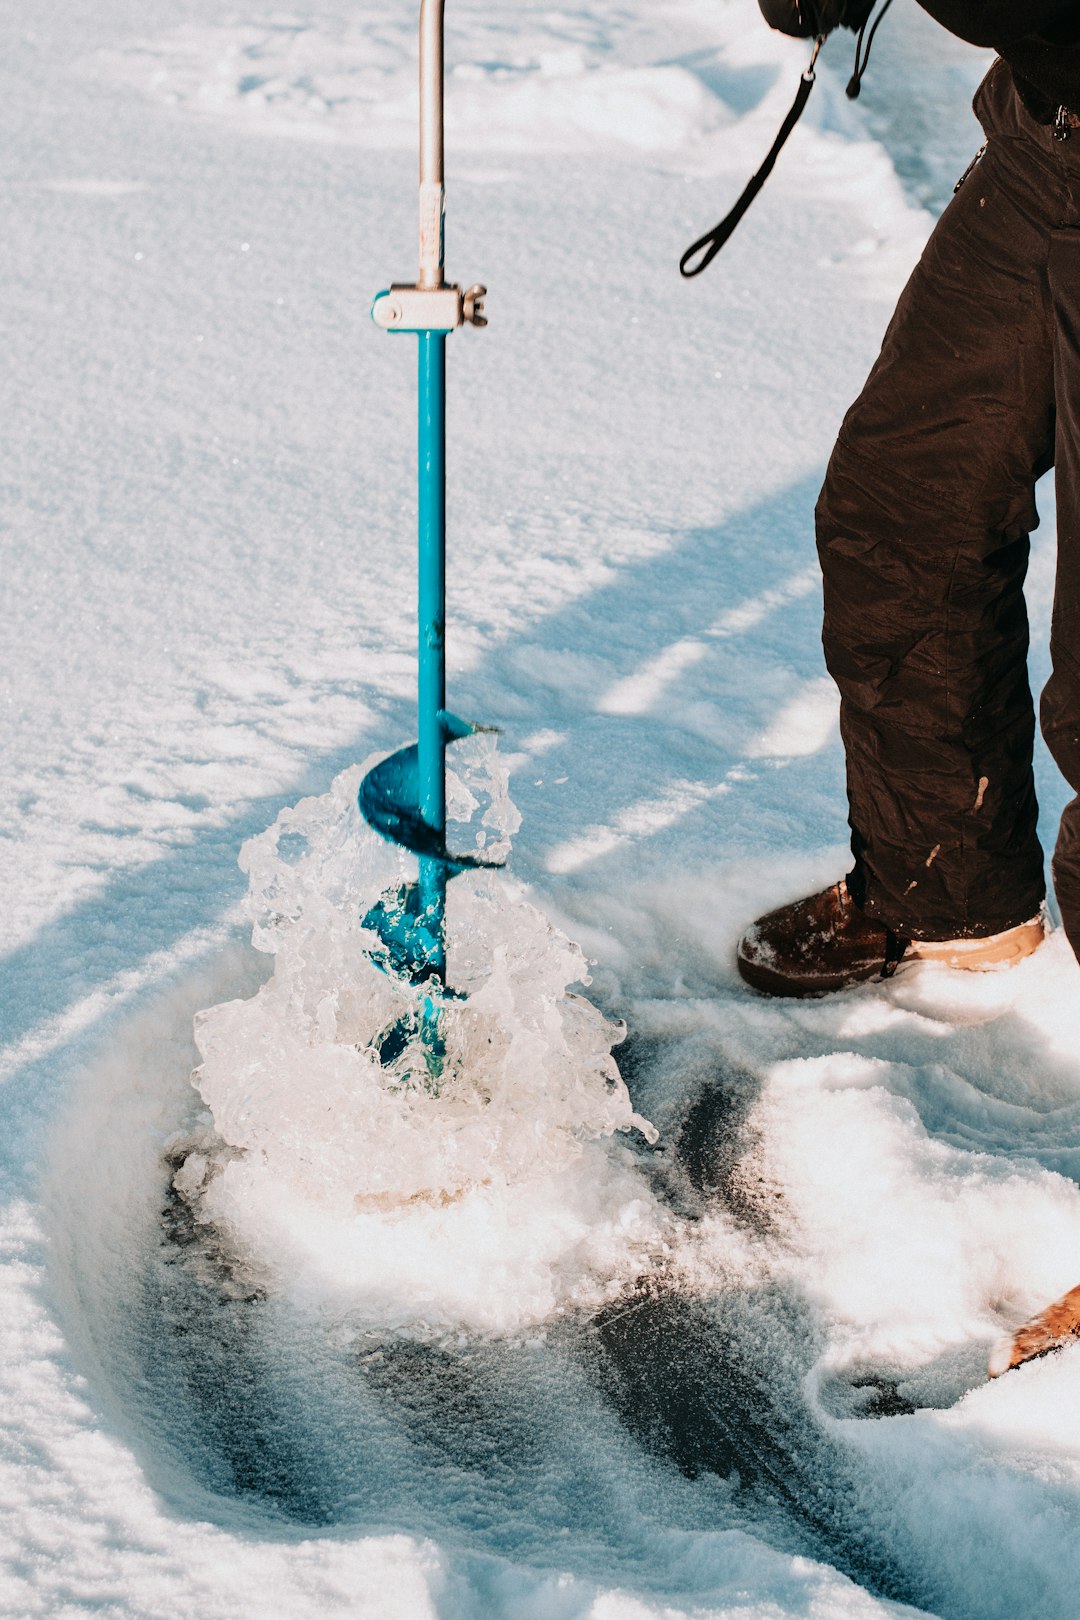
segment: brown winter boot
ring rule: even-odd
[[[738,968],[742,978],[754,988],[772,995],[802,997],[823,994],[869,978],[891,975],[906,951],[906,942],[866,916],[851,900],[843,879],[822,892],[773,911],[752,923],[738,946]]]
[[[1062,1346],[1071,1338],[1080,1335],[1080,1284],[1041,1313],[1032,1318],[1017,1330],[1011,1341],[1006,1340],[992,1352],[988,1370],[991,1378],[995,1377],[1030,1360]]]
[[[770,995],[800,997],[819,995],[876,977],[889,978],[902,961],[935,960],[955,968],[983,970],[1007,967],[1033,952],[1045,936],[1041,917],[987,938],[940,941],[910,941],[866,916],[852,901],[843,879],[822,892],[769,913],[750,925],[739,944],[737,961],[740,974],[752,987]]]

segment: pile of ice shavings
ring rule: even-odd
[[[747,1125],[753,1144],[741,1169],[747,1181],[773,1193],[774,1264],[817,1312],[825,1334],[813,1381],[829,1414],[835,1417],[879,1416],[886,1396],[891,1410],[975,1411],[983,1431],[995,1427],[997,1410],[1017,1404],[1012,1389],[1044,1374],[1010,1375],[1005,1396],[986,1384],[988,1359],[1022,1321],[1074,1286],[1080,1273],[1080,1197],[1075,1178],[1080,1155],[1080,1072],[1074,1013],[1076,964],[1065,936],[1057,931],[1035,956],[1005,974],[961,974],[927,964],[840,998],[791,1007],[787,1031],[743,999],[722,1008],[723,1033],[746,1067],[767,1058]],[[1057,1425],[1057,1449],[1072,1448],[1071,1468],[1080,1463],[1080,1426],[1042,1414]]]
[[[296,1301],[346,1314],[358,1309],[381,1326],[468,1326],[506,1332],[563,1306],[609,1296],[626,1282],[660,1241],[663,1218],[635,1167],[632,1152],[613,1136],[634,1130],[655,1139],[655,1130],[634,1111],[610,1050],[623,1032],[568,986],[587,980],[587,962],[500,871],[466,872],[449,886],[449,979],[460,999],[449,1001],[440,1017],[448,1054],[438,1085],[423,1086],[407,1066],[386,1069],[375,1050],[381,1033],[416,1001],[417,992],[376,967],[370,954],[377,941],[362,925],[366,910],[389,887],[402,882],[404,859],[365,826],[355,804],[363,768],[343,772],[325,796],[304,800],[243,848],[255,947],[275,956],[274,973],[252,999],[224,1003],[196,1017],[196,1040],[203,1060],[193,1079],[212,1115],[175,1178],[178,1193]],[[517,820],[491,740],[476,739],[462,750],[467,764],[451,784],[450,815],[473,826],[473,845],[502,854]],[[457,825],[458,849],[469,834]]]

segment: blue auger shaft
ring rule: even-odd
[[[440,849],[445,847],[446,815],[445,764],[447,746],[445,656],[446,516],[445,461],[446,397],[445,388],[446,332],[418,332],[418,485],[419,507],[418,544],[418,777],[420,818],[435,833]],[[446,863],[438,858],[420,857],[421,899],[435,947],[430,970],[445,984],[446,974],[444,919],[447,877]]]
[[[466,869],[501,864],[476,854],[456,855],[447,852],[445,764],[448,742],[467,736],[476,728],[448,713],[445,706],[446,458],[445,346],[448,334],[463,324],[484,327],[483,287],[447,283],[444,271],[443,81],[443,0],[420,0],[420,127],[418,276],[415,285],[395,284],[376,296],[371,315],[383,330],[416,334],[418,344],[418,741],[379,761],[364,777],[357,798],[369,825],[419,858],[419,882],[400,884],[366,912],[363,922],[381,942],[371,955],[378,965],[414,986],[423,986],[419,1015],[428,1078],[437,1082],[444,1056],[439,1028],[440,1010],[449,992],[446,985],[445,905],[448,879]],[[406,1017],[383,1034],[378,1049],[383,1063],[393,1064],[407,1045],[415,1023]]]

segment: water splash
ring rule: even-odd
[[[262,1270],[269,1267],[282,1288],[340,1313],[358,1310],[382,1323],[462,1324],[501,1331],[546,1317],[566,1303],[612,1296],[656,1248],[664,1219],[619,1133],[657,1134],[634,1109],[611,1052],[625,1031],[605,1018],[575,987],[589,982],[584,954],[528,901],[522,887],[504,873],[470,872],[455,880],[448,904],[449,980],[462,999],[449,999],[440,1020],[449,1058],[437,1097],[410,1081],[408,1061],[387,1070],[377,1056],[378,1035],[408,1007],[416,992],[377,969],[361,919],[378,893],[404,876],[404,859],[367,829],[355,806],[363,766],[342,773],[325,795],[300,801],[241,851],[254,945],[274,957],[273,974],[253,997],[202,1011],[194,1024],[202,1062],[193,1079],[209,1110],[204,1133],[192,1141],[173,1185]],[[518,821],[493,739],[478,737],[459,750],[449,798],[455,844],[504,856]]]

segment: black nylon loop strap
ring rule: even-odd
[[[732,234],[769,177],[779,154],[803,112],[816,79],[815,64],[825,36],[819,36],[815,41],[811,62],[801,79],[797,95],[764,161],[748,183],[735,205],[720,223],[689,247],[680,261],[680,274],[688,280],[704,271]],[[690,265],[698,253],[703,255],[699,263]]]

